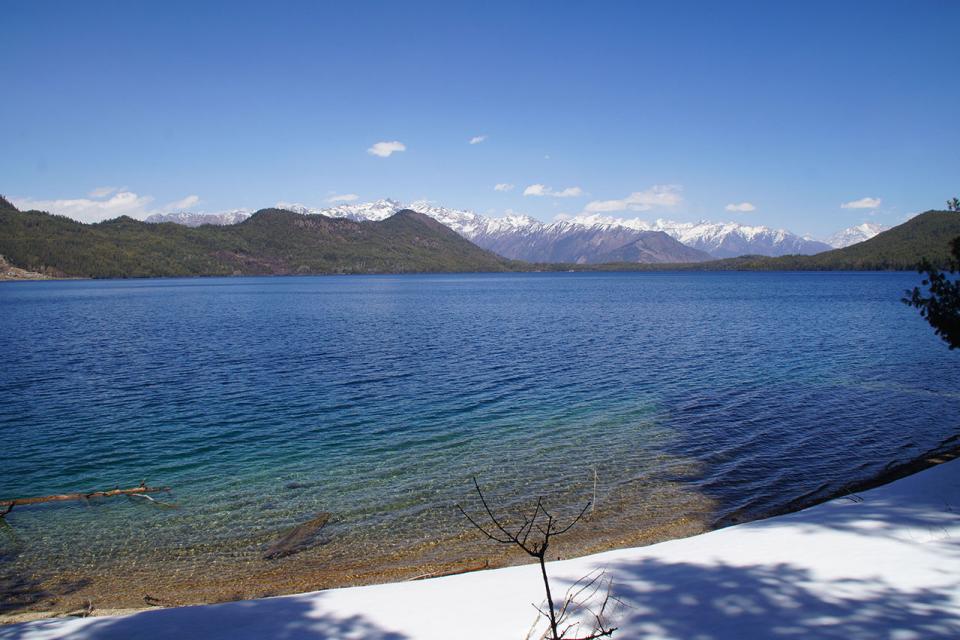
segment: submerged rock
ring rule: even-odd
[[[298,553],[312,546],[316,535],[329,521],[331,514],[326,512],[322,512],[312,519],[293,528],[282,537],[268,547],[263,554],[263,559],[274,560]]]

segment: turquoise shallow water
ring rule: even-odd
[[[470,477],[477,475],[506,508],[546,493],[561,512],[592,495],[595,470],[604,532],[655,524],[687,515],[708,523],[766,513],[802,496],[825,494],[941,445],[958,431],[960,362],[899,297],[919,279],[912,273],[658,273],[654,274],[545,274],[263,278],[9,283],[0,286],[0,333],[4,362],[0,375],[0,498],[150,483],[171,486],[178,510],[164,510],[126,499],[17,508],[0,534],[0,571],[44,580],[61,573],[92,581],[151,574],[161,565],[184,581],[260,571],[259,550],[285,528],[324,510],[336,515],[327,532],[329,544],[299,558],[296,567],[342,560],[373,549],[383,557],[467,531],[452,505],[469,497]],[[428,552],[433,559],[456,554],[443,547]]]

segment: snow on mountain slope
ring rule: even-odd
[[[160,214],[152,214],[144,220],[149,223],[160,223],[171,222],[190,227],[197,227],[204,224],[221,225],[231,225],[239,223],[250,217],[251,212],[243,209],[238,209],[231,211],[216,213],[199,213],[183,212]]]
[[[662,231],[688,247],[702,251],[716,258],[753,254],[776,256],[790,254],[812,254],[830,249],[830,245],[801,237],[784,230],[777,230],[762,226],[749,226],[736,223],[676,222],[660,219],[652,223],[638,218],[628,219],[597,215],[586,215],[546,224],[527,216],[515,215],[493,218],[465,210],[451,209],[420,201],[409,204],[410,208],[435,218],[480,246],[510,258],[538,262],[555,261],[594,262],[603,254],[616,250],[605,243],[602,252],[590,251],[590,243],[598,245],[598,237],[604,234],[622,239],[624,246],[640,238],[635,232]],[[353,204],[323,209],[292,209],[307,213],[315,213],[358,220],[381,220],[404,207],[394,200],[380,200],[370,203]],[[575,247],[574,236],[583,236],[585,232],[591,237],[584,246]],[[686,259],[676,261],[688,261],[693,257],[687,254]]]
[[[792,254],[813,254],[831,249],[830,245],[814,240],[801,237],[782,229],[772,229],[768,227],[743,225],[735,222],[715,223],[706,221],[694,222],[680,222],[658,219],[651,223],[640,218],[624,219],[594,214],[574,217],[568,221],[572,224],[593,228],[622,226],[639,230],[662,231],[686,245],[706,252],[716,258],[725,258],[743,255],[759,255],[776,256]]]
[[[827,241],[833,248],[842,248],[868,240],[890,228],[885,225],[867,222],[842,230],[830,237]]]
[[[713,223],[703,221],[696,223],[665,223],[661,229],[689,246],[703,250],[718,258],[733,257],[746,254],[775,256],[797,254],[809,255],[826,251],[832,248],[825,243],[802,237],[782,229],[773,229],[763,226],[748,226],[735,223]]]
[[[593,214],[545,223],[525,215],[511,214],[501,217],[490,217],[467,210],[442,207],[427,201],[418,201],[405,205],[390,198],[375,201],[322,208],[308,207],[299,203],[279,202],[276,207],[304,214],[317,214],[359,221],[381,221],[406,208],[428,215],[479,246],[508,258],[536,262],[569,262],[590,263],[631,256],[642,262],[687,262],[744,255],[762,255],[813,254],[831,249],[830,245],[780,229],[729,222],[679,222],[660,219],[651,222],[638,218],[627,219]],[[250,214],[241,210],[224,214],[193,214],[183,213],[155,215],[147,219],[152,222],[170,221],[195,226],[202,224],[231,224],[231,215],[239,222]],[[841,233],[852,239],[856,229],[864,237],[879,225],[861,225]],[[653,235],[661,232],[679,243],[673,247],[661,237]]]
[[[389,199],[382,199],[373,202],[356,204],[348,204],[325,208],[312,208],[299,203],[278,202],[275,207],[301,214],[319,214],[331,217],[345,218],[356,221],[379,221],[388,218],[406,207],[396,201]]]
[[[534,262],[594,263],[611,259],[605,256],[626,245],[634,245],[633,250],[622,254],[634,256],[630,261],[655,262],[691,262],[709,260],[711,256],[685,246],[671,238],[664,239],[647,229],[634,229],[624,226],[609,226],[589,227],[562,222],[544,223],[525,215],[510,214],[496,218],[481,215],[471,211],[441,207],[426,201],[419,201],[409,204],[408,208],[432,217],[481,247],[508,258]],[[303,213],[318,213],[333,217],[344,217],[356,220],[380,220],[405,207],[394,200],[379,200],[371,203],[352,204],[324,209],[310,209],[280,203],[286,208]]]

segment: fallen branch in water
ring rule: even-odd
[[[0,507],[6,507],[6,510],[0,513],[0,518],[6,515],[16,506],[62,501],[85,500],[103,497],[112,497],[122,495],[135,495],[170,491],[169,487],[147,487],[144,480],[138,487],[123,489],[116,488],[109,490],[84,493],[75,493],[26,498],[18,498],[10,500],[0,500]]]
[[[169,503],[157,500],[148,495],[144,493],[135,493],[133,494],[126,494],[128,498],[136,498],[145,500],[160,507],[164,508],[173,509],[177,509],[178,505],[173,503]]]
[[[298,553],[312,545],[317,534],[329,521],[331,514],[326,512],[321,512],[314,518],[293,528],[264,551],[262,557],[267,560],[274,560]]]

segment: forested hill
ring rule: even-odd
[[[939,265],[947,264],[950,239],[960,236],[960,212],[929,211],[862,243],[810,256],[761,257],[749,256],[707,262],[676,264],[642,264],[627,262],[587,265],[557,264],[532,264],[508,260],[479,248],[433,218],[406,209],[380,222],[360,222],[314,214],[305,215],[278,209],[264,209],[237,225],[189,227],[172,223],[147,223],[124,217],[95,224],[83,224],[65,217],[36,211],[21,212],[0,196],[0,255],[17,268],[49,275],[94,278],[229,275],[449,272],[662,270],[914,270],[923,257]],[[613,252],[610,259],[629,260],[637,258]]]
[[[292,274],[448,272],[501,271],[512,269],[512,262],[481,249],[427,216],[406,209],[381,222],[356,222],[317,215],[304,215],[277,209],[263,209],[241,224],[226,227],[210,226],[191,228],[171,223],[151,224],[124,217],[95,224],[83,224],[61,216],[36,211],[20,212],[5,199],[0,199],[0,254],[17,267],[53,275],[97,278],[183,276]]]
[[[950,254],[950,241],[960,235],[960,213],[932,210],[921,214],[866,241],[843,248],[808,256],[786,256],[774,258],[751,256],[722,260],[704,266],[709,269],[778,270],[914,270],[923,257],[938,265],[946,264]]]

